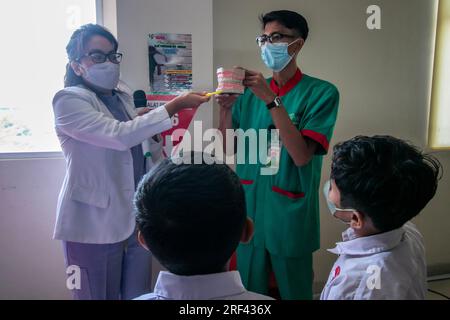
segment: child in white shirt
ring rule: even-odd
[[[343,233],[343,241],[336,244],[335,248],[329,251],[339,256],[333,267],[328,280],[321,294],[321,300],[352,299],[356,300],[369,299],[412,300],[425,298],[427,288],[426,283],[426,263],[422,236],[413,224],[409,221],[417,215],[435,195],[442,165],[434,158],[423,154],[414,147],[401,140],[387,136],[364,137],[360,136],[339,144],[334,147],[331,175],[331,180],[325,185],[324,192],[332,215],[350,227]]]
[[[142,300],[207,300],[212,299],[229,300],[266,300],[270,297],[247,291],[243,285],[238,271],[227,271],[228,262],[240,241],[248,242],[253,234],[253,223],[247,217],[244,191],[236,174],[226,164],[214,164],[214,159],[204,160],[208,155],[200,153],[190,153],[186,157],[163,161],[142,179],[135,196],[135,205],[137,213],[138,237],[141,244],[150,251],[169,272],[160,272],[153,292],[136,298]]]

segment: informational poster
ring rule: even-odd
[[[171,117],[173,127],[169,130],[162,133],[161,134],[163,138],[163,145],[166,146],[166,136],[171,136],[173,132],[177,129],[183,129],[187,130],[198,108],[187,108],[180,111]],[[156,108],[165,104],[169,101],[176,97],[176,95],[164,94],[147,94],[147,107],[152,109]],[[172,146],[174,147],[180,143],[182,138],[177,141],[173,141]]]
[[[192,89],[192,34],[159,33],[149,34],[148,43],[149,73],[150,93],[177,93],[190,90]]]

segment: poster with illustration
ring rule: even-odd
[[[158,33],[151,33],[148,37],[149,80],[150,92],[155,93],[174,93],[192,90],[192,34]]]

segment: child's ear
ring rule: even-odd
[[[249,218],[247,216],[246,221],[241,238],[241,242],[244,243],[248,243],[252,239],[254,232],[254,226],[253,221]]]
[[[363,214],[357,211],[354,211],[350,222],[350,227],[356,230],[360,230],[364,227],[365,223],[365,218]]]
[[[138,232],[137,236],[139,244],[145,249],[149,251],[149,250],[146,244],[143,236],[141,232],[141,231],[138,230]]]

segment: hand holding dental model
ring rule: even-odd
[[[210,94],[217,94],[216,99],[220,106],[226,109],[231,109],[235,101],[239,95],[244,93],[245,87],[243,83],[245,78],[245,69],[238,67],[234,67],[231,69],[225,69],[221,66],[217,71],[218,84],[217,91]]]
[[[217,69],[217,74],[218,84],[217,91],[220,91],[221,93],[238,94],[243,94],[245,89],[244,84],[243,86],[243,81],[245,77],[245,69],[237,67],[230,69],[225,69],[222,67]]]

